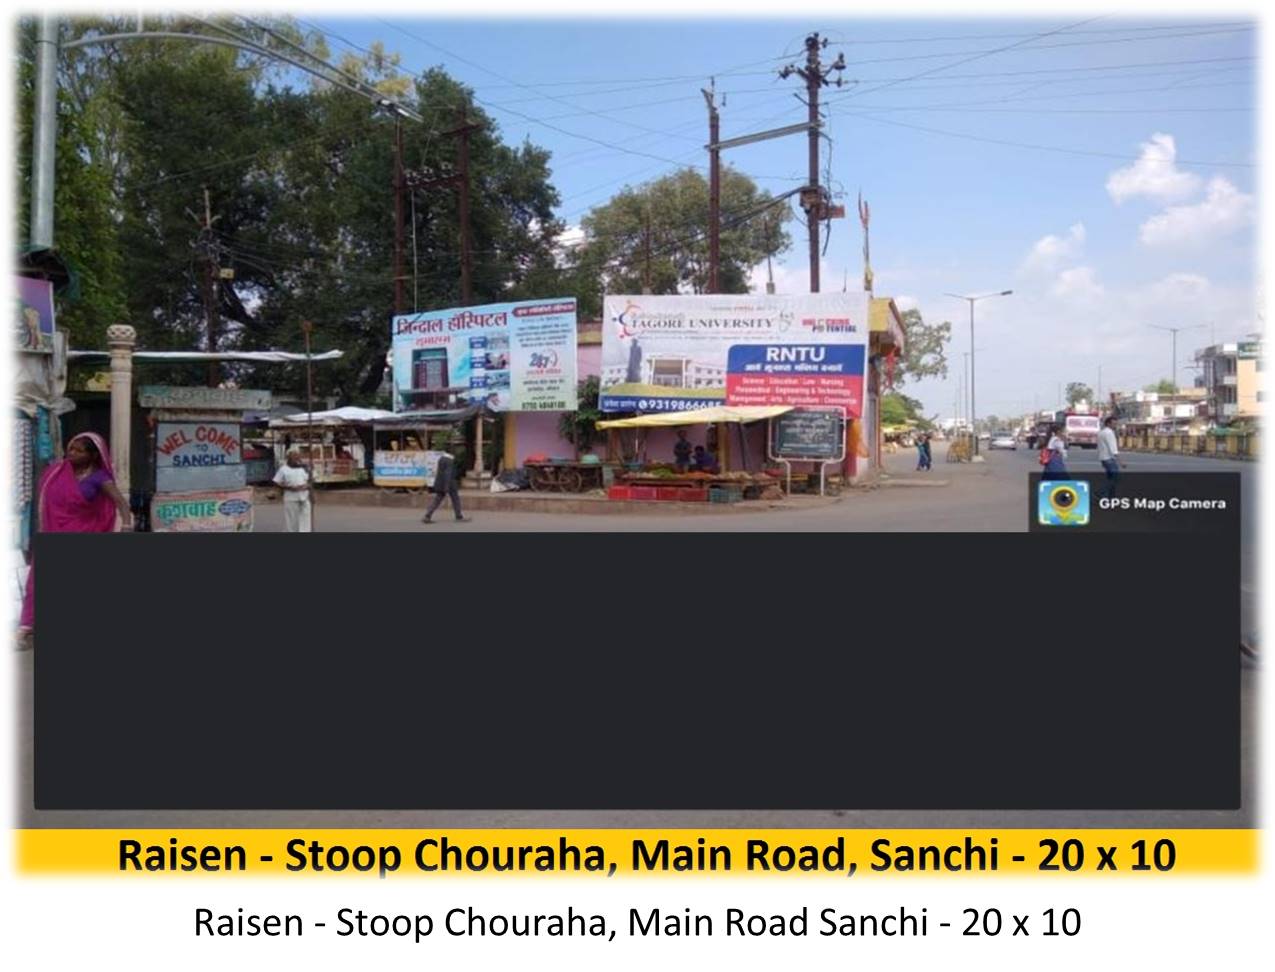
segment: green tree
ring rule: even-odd
[[[946,347],[951,335],[951,323],[946,321],[936,324],[926,324],[919,309],[913,308],[901,313],[905,339],[905,351],[894,373],[894,386],[901,387],[909,380],[919,380],[931,377],[947,377]]]
[[[922,412],[923,405],[920,401],[896,391],[891,391],[882,395],[880,402],[880,416],[882,425],[902,425],[912,422],[922,429],[929,429],[933,427],[933,419],[925,417]]]
[[[1177,386],[1169,379],[1160,379],[1158,382],[1144,386],[1143,391],[1165,395],[1171,395],[1177,393]]]
[[[596,422],[605,417],[598,407],[599,402],[600,384],[597,376],[590,376],[583,381],[579,382],[577,390],[578,402],[577,410],[560,416],[559,425],[560,435],[574,445],[578,457],[580,453],[591,448],[601,435],[596,426]]]
[[[599,313],[602,291],[617,293],[706,293],[709,282],[709,243],[706,228],[709,216],[709,189],[706,177],[694,169],[685,169],[636,188],[627,187],[606,203],[591,210],[581,221],[586,239],[577,251],[571,268],[576,289],[587,313]],[[787,250],[791,241],[784,227],[791,214],[791,208],[758,188],[748,176],[725,165],[722,170],[719,287],[723,293],[748,293],[748,275],[754,266]]]
[[[1069,407],[1073,407],[1082,402],[1090,404],[1094,403],[1094,394],[1092,388],[1083,382],[1071,382],[1066,385],[1065,392],[1065,399]]]

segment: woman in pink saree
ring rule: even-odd
[[[50,465],[41,478],[37,496],[37,523],[39,532],[114,532],[117,516],[126,529],[131,525],[131,513],[127,502],[115,485],[109,450],[103,439],[94,433],[80,433],[68,442],[63,459]],[[34,625],[34,571],[33,564],[28,576],[20,620],[19,637],[28,641]]]

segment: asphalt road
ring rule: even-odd
[[[823,810],[797,811],[654,811],[258,812],[36,812],[31,809],[31,652],[15,655],[20,693],[20,818],[25,826],[58,827],[234,827],[507,827],[511,826],[682,827],[1118,827],[1143,826],[1239,827],[1255,825],[1257,668],[1246,662],[1241,670],[1243,807],[1238,811],[1199,812],[1009,811],[946,812]],[[940,443],[931,473],[914,473],[914,453],[904,451],[887,458],[893,481],[929,481],[932,485],[853,490],[834,503],[810,508],[754,513],[622,516],[476,512],[472,523],[454,524],[445,508],[432,527],[419,524],[420,510],[341,506],[333,496],[321,497],[315,524],[322,531],[378,532],[493,531],[845,531],[1014,532],[1027,530],[1025,495],[1028,473],[1036,470],[1034,450],[992,452],[978,465],[947,464]],[[1259,466],[1249,462],[1138,454],[1127,457],[1130,471],[1236,471],[1243,481],[1243,607],[1245,632],[1256,633],[1256,513]],[[257,509],[256,529],[271,532],[282,530],[282,509],[275,503]],[[1094,453],[1072,450],[1071,467],[1075,472],[1100,471]]]

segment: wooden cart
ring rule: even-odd
[[[531,490],[542,492],[562,492],[577,493],[592,489],[602,489],[604,484],[603,464],[568,461],[524,462]]]

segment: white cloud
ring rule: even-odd
[[[1210,180],[1204,200],[1195,204],[1172,206],[1143,223],[1140,229],[1140,239],[1145,245],[1158,246],[1206,243],[1244,228],[1253,221],[1255,212],[1254,197],[1239,190],[1225,177],[1218,176]]]
[[[1042,272],[1052,272],[1065,262],[1079,257],[1083,251],[1087,231],[1082,223],[1075,223],[1064,237],[1050,234],[1043,237],[1034,244],[1021,265],[1021,271],[1025,273]]]
[[[1106,189],[1113,200],[1118,204],[1136,196],[1145,196],[1161,200],[1181,199],[1195,193],[1200,185],[1200,177],[1176,168],[1176,144],[1173,135],[1155,132],[1148,141],[1142,144],[1140,158],[1130,166],[1111,172],[1106,183]]]
[[[1080,301],[1097,299],[1103,296],[1106,290],[1098,283],[1094,269],[1087,266],[1078,266],[1060,272],[1050,289],[1050,295],[1058,299]]]

